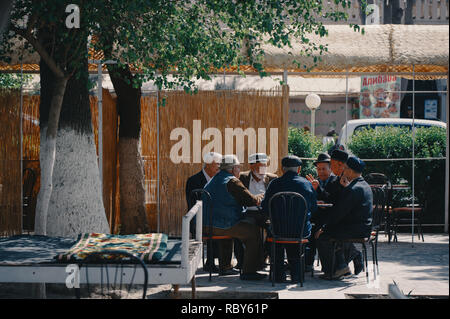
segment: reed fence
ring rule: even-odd
[[[21,144],[20,113],[20,91],[16,90],[0,90],[0,118],[1,122],[0,127],[0,235],[4,236],[8,236],[20,233],[22,227],[21,186],[22,188],[21,175],[21,152],[20,148]]]
[[[266,142],[266,148],[254,151],[264,151],[270,155],[275,165],[275,172],[280,173],[279,163],[282,156],[286,155],[287,149],[287,105],[285,95],[288,91],[284,90],[242,92],[232,91],[203,91],[191,96],[183,92],[164,92],[160,93],[159,122],[159,213],[160,231],[173,235],[181,235],[181,225],[182,217],[187,211],[187,206],[185,198],[185,184],[188,177],[198,172],[202,166],[202,152],[213,150],[220,153],[236,153],[237,138],[233,138],[232,149],[230,145],[231,140],[226,141],[226,129],[234,130],[241,128],[244,132],[248,129],[254,129],[258,141]],[[157,163],[158,156],[157,147],[157,102],[156,97],[148,96],[143,98],[142,109],[142,154],[145,160],[145,171],[148,188],[149,210],[150,219],[154,221],[158,219],[157,204],[157,188],[158,184]],[[187,132],[189,136],[189,154],[185,153],[184,162],[174,163],[172,148],[181,140],[181,136],[170,135],[177,132]],[[246,136],[243,146],[243,150],[239,159],[243,164],[243,170],[249,169],[248,160],[249,144]],[[271,128],[276,134],[270,143]],[[217,136],[208,136],[208,132],[217,132]],[[215,143],[215,147],[209,150],[210,143]],[[216,141],[219,135],[221,140]]]
[[[157,95],[142,97],[141,126],[141,145],[145,176],[147,216],[152,229],[156,229],[159,221],[159,230],[170,235],[180,236],[182,217],[186,212],[185,187],[186,180],[202,168],[202,152],[215,151],[221,153],[236,153],[243,164],[243,171],[249,169],[247,158],[251,151],[265,152],[271,156],[273,172],[280,173],[280,160],[287,152],[288,88],[284,88],[270,91],[203,91],[193,95],[182,92],[160,92],[158,104]],[[20,93],[3,93],[0,97],[0,109],[0,144],[2,152],[0,156],[0,184],[4,185],[0,194],[0,231],[10,234],[20,232],[21,227],[20,134]],[[106,213],[112,232],[117,232],[120,223],[119,178],[118,170],[120,165],[117,150],[119,121],[115,100],[107,90],[103,90],[103,199]],[[31,167],[37,174],[38,178],[33,194],[35,202],[39,188],[39,96],[23,96],[23,167]],[[249,149],[248,135],[243,139],[242,152],[237,152],[237,137],[225,132],[239,133],[239,128],[244,133],[254,131],[257,144],[256,149]],[[174,148],[181,139],[175,132],[187,132],[188,141],[183,162],[177,163],[175,159],[181,152],[174,152]],[[90,101],[96,146],[98,152],[98,114],[97,97],[91,96]],[[157,191],[159,185],[159,210]],[[158,155],[159,157],[159,179],[158,176]],[[159,132],[159,153],[158,150],[158,130]],[[34,214],[30,223],[34,224]]]

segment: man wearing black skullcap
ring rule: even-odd
[[[313,163],[316,168],[318,179],[316,179],[310,174],[305,177],[311,182],[313,188],[317,191],[317,200],[324,200],[324,194],[328,194],[326,190],[330,191],[330,187],[327,185],[331,182],[335,182],[337,187],[340,191],[342,187],[340,183],[336,183],[337,178],[336,175],[332,174],[330,163],[331,159],[329,153],[320,153],[316,161]],[[316,244],[314,236],[312,236],[306,246],[305,261],[306,266],[305,268],[306,272],[312,271],[316,252]],[[323,215],[329,211],[325,208],[320,208],[311,215],[311,222],[314,223],[312,230],[312,235],[319,229],[322,224]]]
[[[356,157],[350,156],[347,161],[340,182],[344,188],[340,194],[339,199],[326,216],[324,223],[316,233],[317,245],[325,279],[330,276],[333,247],[330,238],[342,239],[351,238],[366,238],[370,236],[371,228],[373,201],[372,191],[370,187],[361,175],[365,165],[363,161]],[[350,272],[348,265],[349,260],[352,256],[345,258],[345,254],[348,254],[355,250],[353,245],[345,245],[335,253],[336,270],[332,277],[337,278]],[[362,270],[355,267],[355,274]]]
[[[311,229],[310,218],[311,214],[317,210],[317,205],[316,194],[311,184],[304,178],[298,175],[300,174],[302,163],[301,159],[296,156],[291,155],[282,158],[282,167],[283,175],[273,180],[269,185],[261,204],[263,212],[269,214],[269,201],[273,195],[279,192],[296,192],[300,194],[305,198],[307,205],[307,209],[303,237],[308,238],[311,233]],[[298,282],[300,279],[300,263],[297,257],[300,255],[299,246],[296,244],[276,245],[276,262],[274,271],[275,281],[281,282],[285,281],[286,275],[283,268],[284,252],[286,250],[291,277],[292,282]],[[275,213],[278,210],[274,209]]]
[[[313,176],[309,175],[308,174],[307,178],[312,184],[317,193],[317,199],[325,202],[334,204],[336,202],[343,187],[340,182],[340,177],[343,171],[346,162],[348,157],[348,153],[339,149],[335,149],[331,154],[330,160],[329,164],[332,172],[332,174],[325,185],[320,185],[320,181],[316,180]]]
[[[311,175],[307,175],[306,177],[311,183],[317,194],[317,199],[326,203],[336,204],[343,187],[340,182],[340,179],[344,169],[345,164],[348,158],[348,153],[345,151],[337,147],[332,152],[328,159],[325,153],[319,154],[318,160],[313,164],[317,166],[329,166],[332,173],[326,183],[321,183]],[[314,223],[314,228],[312,231],[315,233],[323,223],[324,217],[331,211],[327,208],[321,208],[311,215],[311,222]],[[306,256],[306,270],[307,272],[312,270],[315,256],[315,240],[313,237],[307,245]]]

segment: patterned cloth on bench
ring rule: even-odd
[[[79,235],[78,241],[67,251],[54,257],[60,261],[81,261],[86,260],[90,253],[105,250],[113,250],[126,251],[137,256],[145,262],[154,262],[160,260],[165,252],[167,247],[168,236],[166,234],[158,233],[123,235],[114,235],[99,233],[86,233]],[[126,256],[108,255],[104,255],[102,259],[113,260],[126,260]]]

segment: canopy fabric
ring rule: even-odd
[[[327,25],[328,36],[322,37],[314,34],[310,34],[310,41],[318,45],[327,45],[328,51],[323,54],[314,68],[313,57],[307,57],[300,55],[300,50],[306,46],[299,40],[293,40],[292,48],[284,47],[280,48],[267,44],[262,45],[265,55],[263,65],[268,72],[282,72],[282,71],[307,73],[304,67],[311,68],[312,72],[329,72],[337,73],[374,72],[380,73],[389,72],[413,72],[412,64],[415,72],[448,73],[449,49],[449,30],[448,25],[370,25],[360,26],[365,30],[364,34],[355,31],[347,25]],[[39,71],[39,57],[35,52],[30,53],[26,50],[21,49],[23,41],[16,44],[17,49],[9,64],[0,61],[0,71],[19,70],[22,57],[24,71]],[[103,53],[90,50],[91,59],[102,60]],[[242,66],[239,68],[245,72],[257,72],[251,66]],[[415,79],[426,78],[445,78],[445,76],[427,75],[421,75]],[[218,73],[227,73],[237,71],[237,67],[224,70],[218,70]],[[89,66],[90,71],[96,71],[97,67],[94,63]],[[310,76],[320,76],[315,73]],[[298,61],[300,66],[293,62]]]
[[[372,25],[362,26],[366,33],[356,32],[347,25],[334,25],[328,27],[329,32],[328,36],[322,38],[317,35],[311,36],[311,41],[319,45],[328,45],[328,51],[323,54],[317,66],[312,69],[313,72],[375,72],[379,73],[390,72],[413,72],[412,64],[415,72],[447,72],[449,57],[449,30],[447,25]],[[299,52],[303,45],[299,42],[295,42],[292,49],[269,46],[262,47],[266,53],[264,67],[286,69],[292,72],[302,72],[294,63],[294,59],[309,67],[313,67],[313,58],[306,59],[295,52]]]

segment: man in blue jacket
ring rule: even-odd
[[[338,200],[326,216],[322,225],[315,235],[317,242],[317,246],[325,278],[330,277],[333,252],[333,246],[329,239],[333,238],[338,239],[365,238],[369,237],[371,232],[372,213],[373,205],[373,197],[371,188],[363,178],[361,174],[365,166],[364,162],[357,157],[351,156],[347,161],[340,182],[344,188],[341,192]],[[337,251],[335,257],[335,272],[331,277],[336,279],[351,272],[348,265],[349,258],[345,258],[344,254],[355,250],[352,244],[345,244],[342,248]]]
[[[220,172],[203,188],[210,193],[212,200],[212,208],[203,210],[203,231],[208,231],[209,214],[212,213],[212,219],[213,235],[223,235],[238,239],[243,243],[244,249],[244,257],[241,276],[241,280],[260,280],[265,278],[265,274],[258,273],[257,270],[260,269],[263,263],[263,251],[259,227],[248,220],[243,212],[243,207],[259,206],[261,202],[262,196],[252,195],[239,179],[240,169],[241,165],[235,155],[225,155],[220,165]],[[228,264],[231,259],[232,244],[232,240],[221,240],[219,252],[219,275],[222,271],[223,266]],[[207,202],[206,197],[203,202]]]
[[[310,182],[299,175],[301,170],[302,162],[300,158],[291,155],[282,158],[282,165],[283,175],[270,183],[261,204],[264,213],[269,213],[269,201],[272,196],[279,192],[294,192],[298,193],[304,197],[307,204],[306,219],[304,229],[303,237],[308,238],[311,233],[311,228],[310,219],[311,213],[317,210],[317,205],[316,194]],[[300,266],[300,261],[297,259],[300,254],[299,245],[295,244],[276,245],[276,262],[274,271],[275,281],[280,282],[285,281],[286,275],[283,268],[284,257],[284,250],[286,250],[292,281],[298,282],[300,278],[299,274]],[[273,213],[277,213],[275,208]]]

